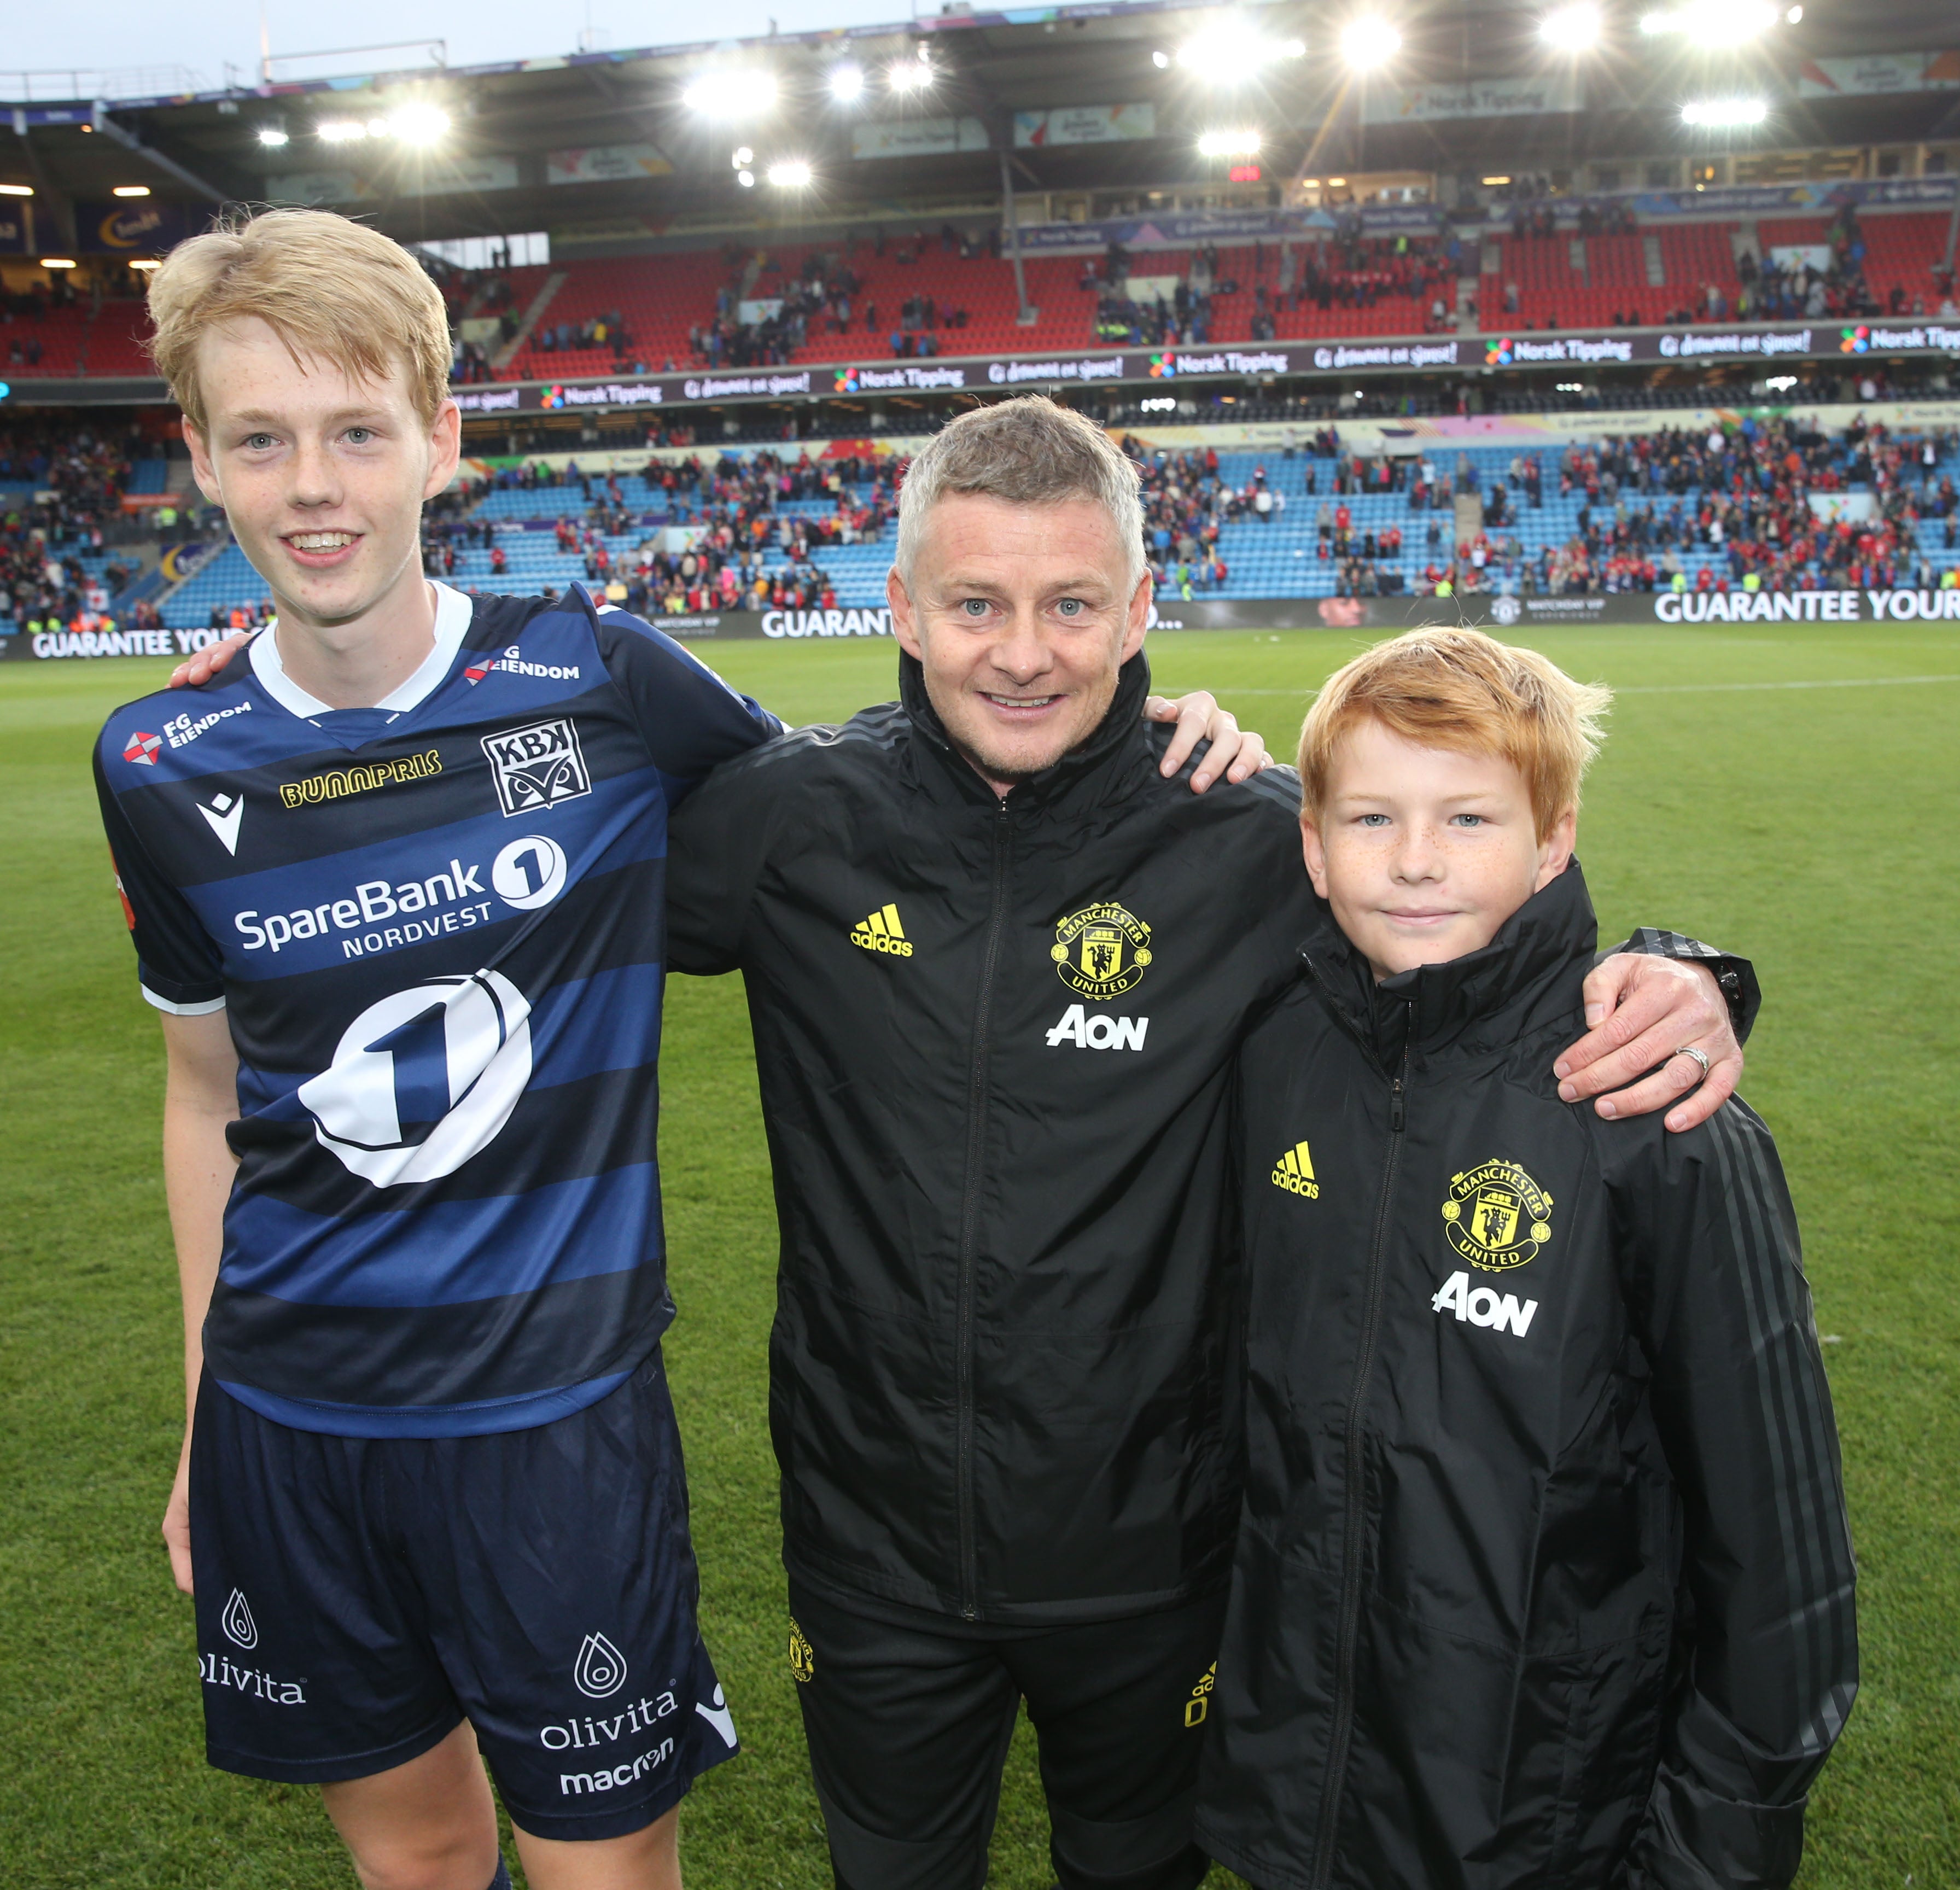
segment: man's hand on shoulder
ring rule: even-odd
[[[203,685],[224,669],[249,638],[249,632],[239,632],[198,651],[173,670],[167,684],[171,689]]]
[[[1240,729],[1233,714],[1221,708],[1210,692],[1198,690],[1174,700],[1153,695],[1147,698],[1143,713],[1146,720],[1177,724],[1160,768],[1163,777],[1171,778],[1184,765],[1201,741],[1210,741],[1211,749],[1192,776],[1192,791],[1201,794],[1220,778],[1236,784],[1274,763],[1259,734]]]
[[[1587,976],[1583,989],[1589,1032],[1560,1056],[1554,1065],[1561,1097],[1569,1102],[1596,1096],[1596,1112],[1604,1118],[1638,1115],[1677,1104],[1664,1119],[1669,1131],[1684,1131],[1706,1121],[1734,1091],[1744,1065],[1743,1052],[1732,1027],[1728,1004],[1712,971],[1701,963],[1621,952],[1605,959]]]

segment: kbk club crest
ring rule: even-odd
[[[1082,997],[1105,1001],[1125,994],[1138,985],[1152,961],[1150,928],[1118,903],[1096,903],[1061,920],[1050,953],[1064,983]]]
[[[506,817],[549,809],[563,801],[584,797],[592,791],[591,780],[574,726],[568,718],[558,718],[498,733],[481,739],[481,746],[491,765],[499,803]]]
[[[1552,1198],[1515,1162],[1493,1159],[1454,1176],[1441,1211],[1449,1245],[1462,1258],[1479,1270],[1503,1272],[1535,1258],[1550,1239]]]

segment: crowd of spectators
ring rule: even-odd
[[[632,345],[632,336],[617,310],[597,314],[580,320],[541,325],[533,332],[532,342],[543,353],[610,349],[616,364],[622,368]]]
[[[1268,522],[1284,511],[1285,497],[1268,479],[1265,466],[1258,466],[1245,486],[1236,488],[1222,475],[1217,449],[1149,454],[1134,437],[1125,434],[1119,444],[1139,466],[1147,561],[1156,585],[1188,598],[1198,591],[1221,588],[1229,578],[1229,568],[1218,548],[1221,527],[1249,519]]]
[[[115,434],[83,426],[18,425],[0,431],[0,620],[72,622],[86,628],[108,609],[111,593],[129,576],[128,568],[111,565],[99,578],[88,574],[78,554],[103,549],[106,525],[120,517],[122,497],[131,479],[131,460],[144,444],[137,431]]]
[[[1654,590],[1743,591],[1869,587],[1950,587],[1956,581],[1951,566],[1936,574],[1923,555],[1934,530],[1943,549],[1955,548],[1960,498],[1938,463],[1959,437],[1950,433],[1900,434],[1861,419],[1838,440],[1779,420],[1697,436],[1673,431],[1567,450],[1557,457],[1558,491],[1581,499],[1572,536],[1525,555],[1512,540],[1485,535],[1458,544],[1451,563],[1435,570],[1434,583],[1458,590],[1489,587],[1493,572],[1528,597]],[[1514,458],[1507,482],[1531,504],[1532,455]],[[1487,523],[1503,517],[1502,486],[1484,504]]]
[[[902,298],[889,332],[882,329],[878,302],[866,293],[866,278],[848,261],[854,245],[848,242],[842,253],[813,252],[786,278],[767,253],[730,253],[731,279],[718,292],[713,320],[690,327],[688,342],[692,358],[711,368],[775,365],[790,361],[814,332],[846,336],[860,326],[866,335],[881,338],[894,358],[928,358],[941,352],[941,332],[965,329],[970,317],[966,307],[921,289]],[[942,233],[941,247],[973,253],[973,241],[948,226]],[[925,250],[927,239],[923,232],[896,252],[896,261],[908,264]],[[874,240],[875,254],[888,253],[882,231]]]
[[[1323,312],[1335,307],[1372,307],[1386,300],[1403,298],[1415,304],[1423,332],[1435,332],[1446,326],[1456,304],[1457,278],[1464,265],[1464,240],[1453,230],[1433,237],[1408,234],[1373,240],[1364,237],[1358,211],[1344,211],[1328,241],[1301,247],[1298,280],[1291,279],[1290,253],[1282,251],[1276,305],[1280,312],[1312,304]],[[1265,312],[1262,283],[1255,291],[1255,317]]]
[[[1394,298],[1416,304],[1409,326],[1432,332],[1449,326],[1463,246],[1458,236],[1365,237],[1357,210],[1349,209],[1325,240],[1273,243],[1261,240],[1239,247],[1236,265],[1250,276],[1249,339],[1274,340],[1281,317],[1312,304],[1324,312],[1335,307],[1370,308]],[[1122,246],[1112,244],[1101,262],[1087,262],[1078,286],[1098,293],[1091,333],[1096,342],[1109,345],[1202,345],[1209,342],[1215,321],[1214,298],[1233,298],[1246,292],[1248,284],[1225,270],[1216,245],[1198,248],[1169,294]],[[1134,292],[1133,278],[1153,284],[1147,297]]]
[[[1735,318],[1739,320],[1816,320],[1927,314],[1925,297],[1895,282],[1882,302],[1871,288],[1866,274],[1866,240],[1853,205],[1840,206],[1825,235],[1828,259],[1821,265],[1799,254],[1779,260],[1773,251],[1760,259],[1746,251],[1737,259],[1740,288],[1735,299]],[[1937,313],[1949,320],[1960,313],[1954,299],[1952,270],[1943,263],[1931,272],[1934,291],[1940,298]]]
[[[892,456],[847,456],[820,460],[765,453],[744,462],[725,454],[711,468],[695,457],[647,469],[672,494],[667,530],[641,541],[622,570],[598,564],[597,575],[611,596],[639,614],[651,616],[742,609],[833,607],[835,593],[812,553],[820,546],[877,542],[895,515],[896,486],[903,465]],[[828,501],[828,511],[781,511],[783,505]]]
[[[1549,180],[1541,177],[1520,179],[1510,193],[1510,225],[1513,237],[1547,239],[1575,234],[1580,237],[1629,235],[1638,233],[1637,218],[1631,202],[1623,199],[1602,203],[1583,199],[1577,213],[1576,231],[1561,231],[1558,221],[1559,204],[1551,192]]]
[[[1176,276],[1169,296],[1163,294],[1164,276],[1138,273],[1128,247],[1112,241],[1101,259],[1086,259],[1078,286],[1097,294],[1091,330],[1098,342],[1132,345],[1202,345],[1210,340],[1213,295],[1234,295],[1239,290],[1237,281],[1219,278],[1219,254],[1215,245],[1203,245],[1193,253],[1188,270]]]
[[[491,490],[576,492],[578,504],[550,522],[558,551],[578,557],[590,588],[639,615],[651,617],[730,609],[833,606],[835,594],[813,554],[820,547],[880,541],[892,520],[904,462],[892,455],[848,454],[813,460],[806,450],[794,458],[768,451],[743,460],[726,453],[708,464],[697,453],[679,460],[650,458],[639,476],[640,492],[630,495],[617,473],[533,461],[458,488],[459,506],[425,520],[424,567],[433,575],[455,578],[465,551],[487,551],[493,582],[507,571],[506,536],[514,529],[473,511]]]
[[[1941,460],[1960,444],[1960,432],[1898,433],[1861,418],[1844,434],[1827,437],[1783,418],[1694,433],[1675,428],[1548,453],[1519,452],[1485,492],[1467,452],[1450,469],[1422,454],[1364,456],[1344,451],[1332,428],[1283,450],[1290,462],[1303,447],[1307,463],[1288,482],[1318,498],[1312,549],[1337,597],[1366,597],[1417,589],[1443,595],[1503,590],[1531,597],[1675,590],[1726,592],[1864,587],[1954,587],[1960,571],[1935,568],[1927,552],[1960,549],[1960,495]],[[1127,435],[1124,449],[1141,462],[1147,554],[1159,591],[1188,598],[1226,583],[1220,526],[1282,515],[1287,500],[1259,465],[1242,490],[1223,478],[1216,450],[1149,454]],[[1542,511],[1548,489],[1577,507],[1573,530],[1562,540],[1524,528],[1526,515]],[[1404,516],[1357,515],[1351,498],[1401,494]],[[1481,525],[1459,538],[1458,498],[1475,498]],[[1418,571],[1405,554],[1427,554]]]

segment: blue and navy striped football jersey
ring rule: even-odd
[[[667,810],[716,764],[779,733],[779,724],[663,634],[574,590],[558,601],[468,597],[440,587],[436,648],[418,672],[377,708],[331,711],[285,676],[269,632],[209,686],[148,696],[113,714],[96,750],[97,784],[146,998],[168,1011],[225,1010],[240,1061],[236,1176],[205,1338],[207,1372],[253,1410],[296,1427],[355,1436],[448,1436],[518,1429],[546,1422],[605,1396],[651,1352],[670,1320],[656,1153]]]

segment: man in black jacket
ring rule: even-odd
[[[1196,797],[1160,772],[1160,740],[1140,722],[1149,599],[1134,470],[1088,422],[1035,399],[964,415],[914,461],[905,487],[891,601],[902,657],[900,702],[792,736],[721,772],[691,797],[670,833],[669,962],[676,971],[746,972],[783,1240],[770,1392],[794,1617],[789,1641],[838,1879],[850,1890],[975,1890],[1018,1699],[1039,1732],[1057,1872],[1070,1890],[1188,1890],[1204,1873],[1189,1821],[1239,1497],[1225,1100],[1239,1041],[1296,975],[1296,948],[1327,928],[1299,863],[1296,784],[1284,770]],[[1574,1093],[1612,1089],[1692,1043],[1720,1068],[1705,1099],[1666,1073],[1602,1106],[1697,1120],[1731,1088],[1739,1059],[1721,1001],[1701,973],[1647,956],[1596,972],[1592,1006],[1643,983],[1612,1020],[1568,1058]]]

